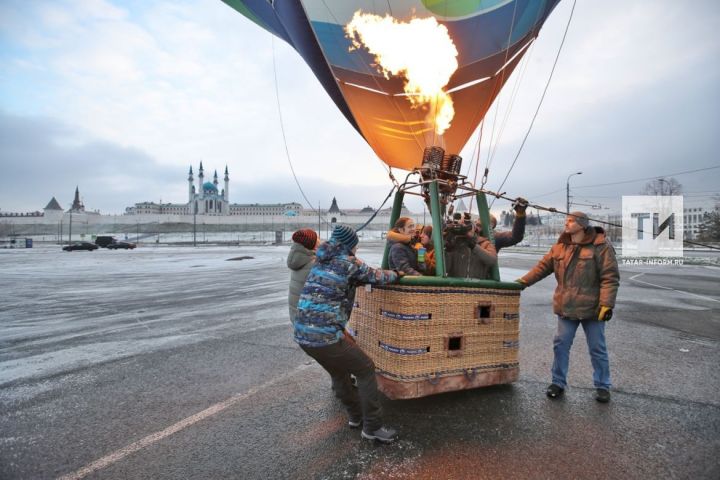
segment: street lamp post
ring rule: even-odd
[[[193,209],[193,246],[196,247],[196,232],[197,228],[196,224],[197,206],[197,202],[194,202]]]
[[[577,175],[581,175],[583,172],[580,171],[575,173],[571,174],[567,177],[566,186],[566,212],[570,213],[570,196],[569,181],[572,176]]]
[[[72,242],[72,210],[70,210],[69,227],[69,235],[68,244],[71,244]]]

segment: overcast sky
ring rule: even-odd
[[[290,158],[309,201],[327,207],[334,195],[346,209],[380,205],[391,186],[383,165],[335,107],[301,58],[287,46],[218,0],[150,1],[59,0],[55,1],[3,0],[0,4],[0,211],[32,211],[42,209],[54,195],[63,207],[69,207],[77,184],[87,209],[116,214],[139,201],[187,202],[187,170],[202,160],[207,174],[229,167],[231,203],[304,201],[292,178],[282,134],[274,79],[277,72],[279,99]],[[544,103],[526,145],[502,190],[552,206],[564,207],[566,176],[579,170],[584,173],[571,179],[575,202],[619,209],[621,194],[638,194],[646,181],[599,185],[720,166],[720,35],[720,3],[714,0],[686,2],[666,0],[580,0]],[[481,153],[481,167],[487,162],[488,132],[496,132],[487,188],[499,187],[521,143],[544,88],[573,4],[563,0],[551,15],[540,36],[499,97],[497,122],[488,117]],[[720,168],[676,176],[691,202],[703,201],[720,189]],[[518,94],[509,111],[511,89],[524,67]],[[472,156],[472,143],[463,153],[467,163]],[[409,207],[418,212],[423,208],[411,199]],[[499,201],[494,208],[507,208],[507,202]]]

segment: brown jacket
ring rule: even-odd
[[[547,254],[521,280],[529,286],[541,280],[554,271],[557,285],[553,298],[553,310],[555,314],[576,319],[597,319],[600,306],[614,307],[619,283],[619,270],[613,247],[605,238],[604,230],[599,227],[590,227],[585,231],[585,236],[578,244],[572,242],[569,234],[563,233]]]

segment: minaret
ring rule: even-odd
[[[193,202],[193,182],[194,180],[193,175],[192,166],[190,166],[188,177],[189,186],[188,195],[189,202]]]
[[[224,198],[226,202],[229,202],[229,175],[227,165],[226,165],[224,177]]]
[[[217,170],[215,170],[214,173],[214,177],[213,184],[217,187],[219,183],[218,179]]]
[[[202,161],[200,163],[198,176],[199,184],[198,182],[199,187],[198,191],[199,193],[199,198],[203,199],[204,193],[203,187],[204,173],[202,162]]]

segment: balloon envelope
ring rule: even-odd
[[[286,41],[299,52],[345,117],[370,145],[382,161],[393,167],[409,170],[421,165],[423,149],[427,146],[440,145],[449,153],[459,153],[485,115],[494,100],[559,0],[395,0],[389,3],[366,0],[339,1],[317,0],[222,0],[227,4],[273,34]],[[404,93],[404,79],[400,77],[385,78],[375,64],[375,58],[364,48],[354,48],[344,29],[357,10],[382,16],[389,14],[399,21],[409,21],[413,18],[435,17],[446,28],[458,51],[458,67],[445,88],[453,100],[456,112],[450,127],[440,137],[427,121],[428,111],[411,105]]]

